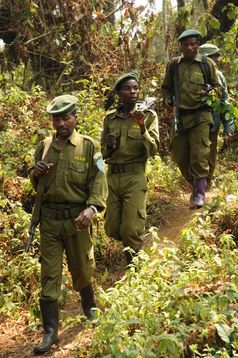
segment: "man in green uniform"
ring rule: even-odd
[[[217,73],[220,84],[224,87],[220,98],[219,109],[212,112],[213,120],[213,125],[210,130],[210,135],[209,139],[211,140],[209,159],[208,157],[209,167],[208,184],[210,184],[212,180],[216,164],[217,158],[217,152],[218,136],[221,124],[223,125],[223,138],[224,142],[223,147],[224,148],[228,147],[229,141],[234,131],[234,120],[230,114],[231,110],[231,106],[225,77],[221,71],[217,68]],[[199,54],[207,56],[210,58],[219,66],[220,51],[218,47],[214,44],[206,43],[199,47]]]
[[[104,209],[107,190],[105,177],[103,169],[103,159],[94,142],[90,137],[81,135],[76,132],[76,108],[77,98],[71,95],[64,95],[54,98],[47,108],[47,112],[52,115],[53,126],[56,131],[55,135],[49,140],[41,142],[35,153],[35,167],[30,173],[30,179],[35,189],[43,191],[40,215],[41,282],[42,286],[40,304],[44,330],[44,338],[42,343],[33,349],[36,354],[42,354],[50,350],[51,346],[58,340],[58,325],[59,315],[58,300],[60,296],[61,287],[63,252],[65,251],[74,289],[80,292],[83,311],[89,320],[93,319],[94,296],[92,284],[92,277],[95,265],[92,241],[90,233],[90,226],[95,213]]]
[[[146,213],[146,203],[147,181],[145,171],[145,167],[148,157],[156,154],[158,146],[158,121],[156,113],[149,109],[142,112],[135,109],[139,94],[139,86],[137,77],[132,71],[120,77],[114,85],[114,89],[119,99],[119,107],[108,112],[105,118],[101,140],[102,154],[108,165],[108,189],[109,191],[106,208],[105,229],[108,236],[123,242],[124,247],[131,247],[136,253],[142,248],[142,236],[144,232]],[[125,253],[128,264],[131,262],[132,256],[127,250]]]
[[[211,90],[216,91],[221,87],[218,80],[215,63],[208,58],[206,63],[198,52],[200,43],[201,35],[197,30],[190,29],[183,32],[178,39],[183,56],[174,59],[168,63],[165,76],[161,88],[161,94],[167,104],[174,106],[175,111],[174,124],[171,135],[171,148],[173,160],[177,163],[182,174],[188,182],[192,184],[193,190],[190,199],[191,208],[198,208],[204,205],[207,178],[209,170],[208,159],[210,148],[209,131],[213,120],[211,111],[206,103],[206,99]]]

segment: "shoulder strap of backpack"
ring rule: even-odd
[[[76,146],[75,153],[78,157],[82,157],[84,153],[84,143],[83,145],[84,140],[84,136],[79,134],[77,137]]]
[[[179,84],[179,79],[178,62],[179,58],[175,57],[172,61],[171,66],[173,76],[174,92],[175,101],[176,113],[176,117],[179,118],[178,114],[179,108],[180,97]]]
[[[46,137],[44,140],[44,149],[43,151],[41,160],[45,160],[44,159],[48,151],[53,139],[52,136],[48,136],[50,137]]]
[[[207,58],[204,54],[202,57],[202,61],[199,63],[201,68],[201,70],[203,74],[205,84],[211,84],[211,75],[210,68],[208,63]]]

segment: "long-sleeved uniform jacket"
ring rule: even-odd
[[[90,137],[81,135],[74,130],[66,142],[64,148],[61,150],[54,138],[53,141],[47,153],[47,163],[54,163],[47,176],[43,198],[43,202],[51,202],[64,204],[95,205],[101,210],[105,208],[105,202],[107,194],[107,189],[105,175],[103,171],[101,152],[96,147],[94,142]],[[35,153],[35,162],[41,160],[45,142],[41,142]],[[83,153],[78,155],[77,149],[78,137],[84,137],[82,142],[83,148],[79,151]],[[35,189],[37,188],[37,181],[32,171],[29,176]]]
[[[145,133],[142,136],[139,126],[130,115],[126,116],[121,112],[120,107],[111,111],[106,115],[104,122],[103,130],[101,138],[101,150],[104,158],[108,164],[122,164],[141,163],[145,164],[148,157],[155,155],[158,149],[159,142],[158,121],[157,114],[152,110],[146,111],[145,125],[146,129]],[[112,150],[107,148],[105,144],[105,135],[111,132],[117,135],[117,142],[116,147]]]

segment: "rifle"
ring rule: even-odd
[[[26,253],[27,251],[28,253],[31,244],[34,238],[35,232],[37,225],[33,224],[31,220],[30,226],[29,224],[28,235],[28,239],[27,243],[24,248]]]
[[[42,204],[46,183],[46,175],[43,176],[38,178],[37,190],[34,207],[33,209],[32,216],[28,231],[28,241],[24,248],[27,253],[34,238],[35,232],[36,229],[40,221],[41,204]],[[47,159],[45,159],[47,156],[48,151],[52,142],[52,137],[47,137],[45,140],[44,144],[44,148],[42,156],[42,160],[46,160],[44,161],[47,162]]]
[[[173,123],[174,131],[175,135],[178,134],[179,119],[178,118],[178,109],[176,104],[174,102],[173,107]]]
[[[142,112],[147,110],[150,109],[151,106],[155,104],[156,100],[157,100],[156,97],[147,97],[143,100],[137,100],[137,101],[134,108],[131,112],[132,113],[136,111],[138,111]]]
[[[40,177],[37,187],[37,192],[34,206],[30,223],[28,230],[28,241],[26,245],[25,246],[25,252],[28,252],[31,244],[34,238],[35,232],[38,225],[40,221],[40,217],[41,205],[43,200],[43,196],[45,187],[45,176],[41,178]]]

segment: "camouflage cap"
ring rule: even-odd
[[[124,74],[118,78],[118,79],[115,83],[113,87],[114,90],[117,91],[123,82],[128,81],[126,80],[132,79],[136,80],[138,83],[138,78],[136,74],[137,73],[131,72]]]
[[[48,105],[46,110],[47,110],[48,113],[53,115],[54,116],[58,115],[62,115],[62,116],[71,114],[76,108],[76,103],[77,105],[78,100],[75,96],[71,95],[62,95],[55,97]]]
[[[193,37],[201,37],[201,33],[199,31],[192,29],[188,29],[183,32],[182,33],[178,38],[178,41],[180,41],[186,38]]]
[[[201,55],[205,55],[208,56],[217,54],[218,55],[220,54],[220,50],[219,49],[216,45],[207,43],[202,45],[199,48],[199,52]]]

